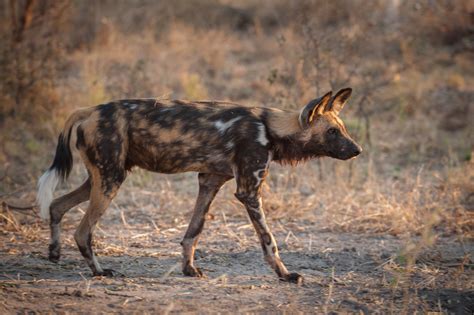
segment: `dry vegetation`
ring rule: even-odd
[[[0,310],[11,313],[32,311],[133,311],[164,312],[177,311],[382,312],[421,312],[469,313],[474,311],[473,285],[474,167],[474,52],[473,7],[470,1],[237,1],[137,1],[133,2],[97,1],[0,1],[0,199],[4,202],[0,213]],[[347,86],[354,87],[354,97],[342,114],[350,131],[365,149],[363,156],[346,163],[322,159],[293,168],[274,165],[265,190],[266,211],[288,266],[307,274],[305,286],[297,289],[277,282],[261,260],[256,238],[240,204],[233,197],[234,184],[227,184],[216,200],[202,240],[199,264],[208,272],[208,280],[185,279],[179,274],[179,241],[184,232],[196,194],[196,180],[193,174],[167,176],[137,171],[131,175],[97,231],[96,246],[103,262],[123,272],[128,279],[90,279],[71,237],[85,205],[71,211],[64,221],[65,259],[57,266],[46,261],[48,227],[32,211],[18,208],[33,203],[36,178],[51,162],[57,134],[68,114],[75,109],[110,100],[131,97],[164,97],[190,99],[224,99],[248,105],[297,108],[329,89],[335,90]],[[70,182],[59,189],[62,193],[77,185],[85,175],[79,166]]]

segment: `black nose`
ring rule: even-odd
[[[354,156],[358,156],[363,150],[362,149],[359,145],[357,145],[354,152]]]

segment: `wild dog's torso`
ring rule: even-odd
[[[86,150],[88,158],[91,162],[105,164],[120,161],[124,163],[124,168],[128,170],[135,166],[159,173],[176,173],[190,171],[231,175],[236,152],[244,152],[248,155],[252,155],[252,145],[268,149],[270,145],[265,119],[270,109],[262,108],[251,108],[225,102],[198,102],[141,100],[123,100],[97,106],[89,118],[79,124],[77,146]],[[254,155],[257,160],[261,150]]]

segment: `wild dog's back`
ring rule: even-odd
[[[124,168],[129,169],[136,166],[152,171],[164,173],[174,173],[191,171],[217,173],[233,175],[231,165],[235,151],[241,146],[248,142],[248,137],[258,138],[258,125],[261,121],[258,115],[262,110],[223,102],[207,102],[159,101],[151,99],[141,99],[137,100],[122,100],[99,106],[91,119],[82,123],[78,129],[80,146],[84,143],[89,151],[104,150],[118,154],[120,159],[124,161]],[[89,138],[85,141],[81,140],[82,135]]]

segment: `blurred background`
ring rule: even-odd
[[[464,0],[298,0],[182,0],[166,1],[144,0],[0,0],[0,245],[0,288],[0,310],[54,310],[53,300],[63,299],[73,313],[80,295],[67,293],[67,286],[89,292],[89,284],[82,274],[89,275],[72,236],[87,205],[76,206],[63,219],[65,259],[58,265],[46,262],[49,225],[39,220],[34,206],[36,181],[53,160],[57,138],[66,118],[76,109],[124,98],[163,98],[228,100],[250,106],[266,106],[296,110],[327,91],[352,86],[354,94],[340,115],[352,135],[364,148],[362,156],[347,162],[321,158],[295,167],[273,164],[263,192],[267,218],[289,268],[305,273],[309,284],[299,289],[279,284],[261,260],[255,233],[241,204],[233,196],[235,185],[232,181],[225,185],[213,204],[200,245],[199,263],[210,272],[210,280],[183,279],[176,264],[181,258],[179,243],[189,221],[198,187],[196,174],[189,173],[170,176],[137,170],[130,174],[95,232],[94,245],[101,260],[144,283],[143,307],[154,307],[174,296],[181,299],[175,306],[183,311],[209,308],[220,312],[234,302],[233,311],[257,304],[282,313],[282,304],[307,313],[350,312],[402,313],[435,311],[472,314],[474,199],[474,1]],[[82,306],[96,313],[99,306],[128,305],[105,291],[124,287],[125,280],[93,280],[93,293]],[[78,186],[85,178],[84,169],[77,160],[69,182],[58,186],[57,197]],[[162,289],[146,295],[152,283]],[[20,282],[20,276],[45,281]],[[224,288],[229,273],[231,286]],[[156,304],[147,302],[154,295]]]
[[[394,0],[274,1],[249,0],[103,1],[1,0],[0,5],[0,192],[3,197],[32,201],[37,178],[51,164],[58,134],[67,116],[77,108],[91,106],[114,99],[144,97],[229,100],[247,105],[297,109],[321,94],[349,86],[354,90],[352,99],[341,114],[350,132],[364,148],[364,154],[356,160],[344,163],[327,159],[315,160],[297,168],[274,166],[265,194],[270,218],[286,217],[290,208],[295,218],[314,218],[333,230],[421,234],[428,229],[436,228],[443,233],[464,235],[473,226],[474,194],[473,152],[474,144],[474,7],[472,1],[425,0],[415,1]],[[182,202],[181,209],[191,207],[196,189],[194,175],[184,174],[168,177],[137,171],[129,178],[127,186],[155,188],[168,191],[168,198]],[[72,183],[62,187],[67,190],[78,184],[83,173],[79,168],[72,177]]]

